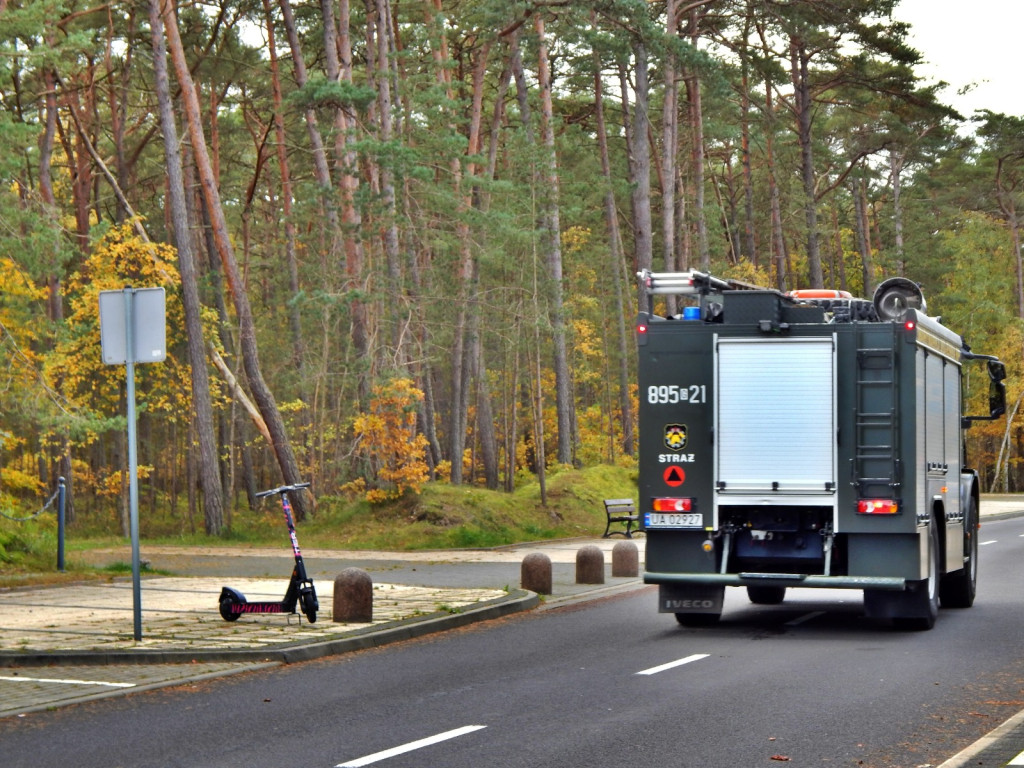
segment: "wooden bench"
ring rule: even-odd
[[[616,534],[621,534],[628,538],[632,538],[632,528],[636,523],[638,529],[638,516],[632,499],[604,499],[607,522],[603,538]],[[626,530],[611,530],[613,523],[626,523]]]

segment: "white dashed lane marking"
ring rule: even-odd
[[[680,666],[706,658],[710,655],[708,654],[696,654],[674,661],[635,673],[639,675],[652,675]]]
[[[786,623],[786,626],[797,626],[821,616],[826,615],[826,611],[814,611],[794,619]]]
[[[473,732],[488,727],[484,725],[470,725],[425,738],[337,765],[336,768],[357,768],[429,746]]]

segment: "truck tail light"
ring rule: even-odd
[[[857,510],[858,514],[873,515],[894,515],[899,513],[899,501],[890,499],[862,499],[858,501],[858,506]]]
[[[689,512],[693,510],[693,499],[689,498],[653,498],[652,503],[653,511],[658,512],[670,513],[677,512]]]

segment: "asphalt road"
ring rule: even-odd
[[[753,606],[740,590],[729,590],[722,624],[711,629],[683,629],[669,616],[656,614],[652,588],[583,604],[517,616],[376,650],[0,721],[0,761],[7,768],[158,766],[274,768],[380,765],[384,768],[514,766],[661,766],[677,768],[747,768],[760,765],[901,767],[937,766],[1024,708],[1024,663],[1020,651],[1024,565],[1024,519],[990,521],[983,526],[979,594],[974,609],[942,612],[934,631],[906,634],[863,618],[858,592],[794,590],[782,606]],[[1006,765],[1006,761],[969,764]]]

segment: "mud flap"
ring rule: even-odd
[[[918,607],[921,601],[914,599],[913,588],[903,591],[877,590],[864,590],[864,606],[865,614],[868,618],[879,619],[891,619],[900,617],[924,615],[924,610]]]
[[[721,614],[724,601],[725,586],[694,584],[683,585],[677,584],[660,584],[659,589],[659,613],[688,614],[698,613],[715,614]]]
[[[864,607],[866,617],[874,619],[891,619],[899,626],[914,629],[929,629],[936,623],[937,601],[930,595],[929,580],[908,582],[906,591],[864,590]]]

